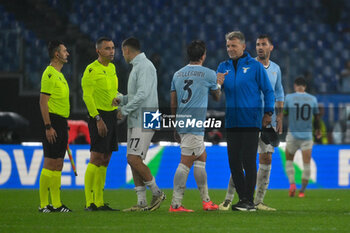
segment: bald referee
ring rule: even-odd
[[[68,140],[68,132],[67,119],[70,113],[69,92],[69,86],[64,76],[61,72],[63,65],[68,62],[68,58],[69,54],[63,42],[57,40],[49,42],[48,48],[49,56],[51,61],[49,66],[45,70],[42,76],[41,82],[40,101],[40,107],[43,120],[45,127],[45,135],[43,139],[44,161],[43,168],[41,172],[39,184],[40,203],[39,212],[47,213],[52,212],[71,212],[70,209],[61,203],[60,195],[61,177],[61,173]],[[49,192],[51,196],[52,205],[49,205]]]
[[[115,67],[111,62],[114,58],[115,48],[113,41],[109,38],[105,37],[100,37],[96,43],[96,51],[99,58],[87,66],[83,75],[81,82],[83,93],[83,99],[86,105],[90,118],[88,124],[91,139],[90,160],[85,175],[85,188],[86,206],[85,210],[89,211],[102,210],[108,211],[115,210],[104,203],[103,194],[106,177],[107,168],[113,151],[118,151],[117,136],[117,115],[116,111],[117,107],[112,106],[113,98],[118,94],[118,80]]]

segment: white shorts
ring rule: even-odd
[[[147,130],[140,128],[129,128],[127,134],[127,155],[131,154],[132,155],[137,155],[141,157],[144,161],[145,158],[153,136],[155,132],[152,130]]]
[[[313,140],[311,139],[309,140],[297,139],[289,132],[287,133],[286,142],[286,148],[291,155],[295,154],[295,152],[299,149],[301,149],[303,151],[307,150],[312,149],[313,144]]]
[[[262,141],[260,137],[259,136],[258,147],[258,151],[259,155],[261,153],[266,153],[271,152],[269,153],[274,153],[275,148],[270,144],[266,144]]]
[[[188,134],[180,134],[181,140],[180,149],[181,147],[181,154],[186,156],[190,156],[194,155],[198,157],[205,151],[204,140],[204,136],[200,135]]]

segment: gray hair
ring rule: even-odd
[[[238,39],[243,44],[245,44],[245,37],[243,33],[239,31],[231,31],[233,32],[229,32],[225,35],[225,39],[228,40]]]

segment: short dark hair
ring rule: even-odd
[[[51,40],[53,41],[49,41],[48,46],[48,50],[49,58],[52,59],[54,58],[55,52],[59,50],[59,46],[65,44],[61,41],[57,40]]]
[[[260,34],[257,39],[267,39],[272,46],[273,44],[273,42],[270,36],[266,34]]]
[[[137,51],[140,51],[141,50],[141,46],[139,40],[137,38],[133,37],[130,37],[126,39],[122,42],[122,47],[128,46]]]
[[[200,40],[194,40],[188,45],[187,50],[187,54],[190,61],[199,61],[204,54],[205,54],[206,50],[206,45],[204,41]]]
[[[307,83],[304,77],[303,76],[299,76],[295,79],[294,84],[298,86],[302,86],[306,87],[307,85]]]
[[[97,48],[101,45],[103,41],[112,41],[112,39],[108,37],[101,37],[97,39],[96,44],[96,48]]]

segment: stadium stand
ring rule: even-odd
[[[207,65],[215,69],[219,60],[225,59],[224,42],[223,36],[228,30],[241,29],[247,36],[247,49],[254,54],[255,37],[260,33],[270,33],[274,40],[278,51],[273,58],[278,61],[285,76],[290,79],[285,81],[286,88],[290,91],[293,77],[306,71],[312,71],[317,78],[315,84],[320,92],[337,92],[338,73],[349,57],[349,50],[344,49],[350,38],[349,31],[349,15],[344,12],[349,12],[350,6],[349,1],[332,1],[337,5],[344,8],[339,10],[339,18],[335,25],[324,20],[328,18],[327,1],[306,1],[298,0],[290,2],[273,0],[274,1],[260,1],[256,0],[239,2],[232,7],[232,1],[225,0],[215,1],[178,1],[174,2],[157,0],[149,4],[139,2],[131,4],[124,0],[116,3],[112,0],[88,1],[79,0],[74,2],[68,18],[71,22],[80,26],[81,31],[89,35],[93,41],[100,35],[112,33],[112,37],[119,40],[131,35],[137,36],[143,39],[148,54],[158,53],[162,61],[161,66],[167,70],[165,77],[170,83],[172,72],[184,63],[184,47],[188,41],[197,38],[205,40],[208,45],[208,56]],[[56,0],[49,0],[52,6],[59,8],[61,4]],[[318,66],[314,64],[314,58],[318,58]],[[99,22],[100,26],[96,28],[96,22]],[[326,71],[320,72],[321,66]],[[163,93],[167,99],[167,93]],[[180,55],[178,51],[183,51]]]
[[[291,79],[297,75],[311,69],[317,79],[318,90],[322,92],[337,92],[337,74],[344,64],[350,57],[349,50],[345,50],[346,44],[350,42],[349,27],[349,15],[344,13],[350,10],[350,3],[346,1],[341,1],[342,10],[335,25],[322,19],[328,18],[327,5],[321,1],[307,1],[297,0],[292,2],[278,1],[254,0],[241,2],[232,6],[232,2],[227,0],[213,1],[176,1],[176,2],[156,0],[146,4],[141,1],[132,4],[125,0],[118,1],[106,0],[99,1],[93,0],[60,1],[56,0],[46,0],[47,4],[68,18],[70,23],[79,27],[80,31],[94,41],[101,35],[109,35],[119,42],[126,37],[133,35],[141,38],[148,55],[159,54],[161,61],[160,68],[166,71],[161,78],[170,81],[172,73],[179,67],[184,64],[184,48],[187,42],[195,38],[204,39],[208,45],[208,55],[207,66],[216,69],[217,62],[226,58],[223,35],[228,31],[238,29],[242,30],[247,36],[247,49],[254,55],[254,38],[260,33],[265,32],[271,34],[274,39],[277,49],[273,59],[279,62],[285,76]],[[43,48],[45,38],[38,38],[1,7],[0,9],[4,19],[0,23],[1,30],[13,30],[21,31],[27,48],[24,54],[24,60],[29,62],[29,68],[24,69],[26,73],[36,77],[40,73],[42,61],[47,61],[47,56]],[[0,66],[1,70],[7,71],[19,69],[19,62],[11,58],[11,53],[5,51],[3,61]],[[30,77],[27,85],[33,85],[37,83],[35,78]],[[291,89],[291,81],[285,80],[287,89]],[[325,71],[320,74],[320,67],[324,67]],[[164,97],[168,100],[168,95],[164,91]],[[7,48],[12,51],[17,48]],[[34,53],[36,58],[32,59]]]

